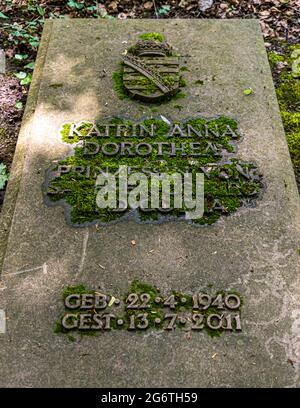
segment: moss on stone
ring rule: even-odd
[[[129,96],[126,89],[124,85],[123,78],[123,69],[120,69],[120,70],[113,72],[112,77],[114,85],[114,89],[116,92],[120,100],[121,99],[122,100],[130,98],[129,97]]]
[[[160,42],[164,42],[165,40],[164,36],[162,34],[154,32],[149,32],[151,33],[144,33],[139,36],[140,39],[148,41],[148,40],[152,40]]]
[[[75,135],[72,137],[70,137],[70,132],[72,124],[73,123],[64,124],[61,130],[61,137],[63,142],[70,144],[74,144],[79,142],[80,140],[79,136]]]
[[[158,288],[148,283],[135,280],[131,282],[128,292],[123,296],[124,308],[122,311],[117,309],[112,311],[115,317],[111,319],[111,329],[116,330],[129,330],[130,319],[133,315],[136,323],[136,333],[143,332],[143,330],[137,327],[143,316],[147,315],[148,325],[147,329],[163,330],[166,324],[165,317],[166,313],[176,314],[181,317],[177,319],[174,330],[192,330],[187,328],[185,324],[181,322],[180,318],[185,318],[192,324],[191,318],[193,314],[199,314],[203,316],[203,322],[205,323],[208,316],[212,314],[219,315],[223,313],[217,306],[210,306],[205,309],[196,307],[192,295],[173,290],[171,294],[164,296]],[[129,303],[128,297],[131,293],[140,296],[144,294],[149,294],[149,300],[146,307],[137,309],[127,308]],[[96,331],[91,330],[65,329],[61,323],[62,318],[55,324],[54,331],[57,334],[62,333],[67,334],[70,341],[76,340],[71,334],[77,331],[84,335],[95,335]],[[65,288],[63,295],[63,301],[71,294],[78,294],[95,293],[95,291],[86,289],[82,284],[78,286]],[[205,324],[202,330],[212,337],[219,336],[225,331],[224,328],[218,329],[211,329]],[[228,291],[227,294],[235,294],[241,299],[241,307],[234,313],[240,313],[244,302],[242,297],[237,291]],[[207,291],[205,289],[203,293],[209,294],[214,298],[219,294],[225,295],[225,291]],[[76,314],[85,313],[94,314],[96,310],[74,310],[73,308],[72,313]],[[117,319],[122,319],[124,324],[118,326]],[[158,318],[162,321],[159,323],[155,320]],[[213,287],[210,283],[207,287]],[[160,301],[156,301],[159,297]],[[234,327],[231,331],[235,331]],[[174,306],[170,307],[171,303]],[[107,313],[107,310],[102,312]],[[139,303],[143,300],[139,300]]]
[[[169,89],[163,93],[158,85],[148,77],[140,75],[135,72],[134,76],[124,71],[125,64],[122,62],[119,70],[113,73],[112,77],[114,84],[114,88],[119,98],[123,99],[131,97],[153,103],[159,103],[171,100],[175,94],[179,97],[181,97],[179,88],[186,86],[186,83],[182,75],[178,75],[178,73],[160,73],[160,81]],[[140,43],[149,41],[156,45],[159,43],[164,42],[164,36],[158,33],[145,33],[138,36],[142,41],[135,45],[131,46],[127,49],[127,55],[131,55],[132,57],[144,59],[140,57],[138,52],[140,45]],[[164,43],[166,57],[176,56],[177,55],[168,44]]]
[[[96,290],[90,290],[86,288],[82,283],[81,285],[73,286],[68,286],[64,289],[63,294],[63,302],[69,295],[76,294],[94,294]],[[55,334],[67,334],[70,341],[75,341],[75,339],[70,333],[78,331],[77,330],[77,328],[69,330],[64,328],[62,324],[62,322],[63,314],[55,324],[53,332],[54,331]],[[78,314],[83,313],[93,313],[93,311],[92,310],[88,310],[72,309],[72,313]],[[96,334],[95,331],[91,330],[84,330],[79,332],[83,335],[93,336]]]
[[[179,86],[181,87],[185,87],[187,86],[187,82],[186,81],[183,77],[184,76],[180,76],[179,79]]]
[[[179,91],[174,95],[173,99],[176,100],[186,98],[187,95],[185,95],[187,94],[181,91]]]
[[[178,111],[180,111],[184,108],[183,107],[182,105],[177,104],[173,106],[175,107],[174,108],[178,109]]]
[[[148,283],[142,282],[138,280],[133,280],[135,281],[132,281],[128,291],[128,293],[138,293],[136,294],[148,293],[150,296],[152,301],[154,301],[157,295],[158,296],[159,294],[159,290],[155,287],[152,285]]]
[[[86,288],[82,283],[81,285],[75,286],[68,286],[64,289],[63,294],[63,299],[65,300],[69,295],[76,294],[88,294],[86,293],[94,294],[95,292],[94,290],[90,290]]]
[[[153,147],[150,155],[146,157],[121,155],[115,156],[107,156],[100,150],[98,154],[89,156],[84,155],[84,146],[79,143],[75,145],[73,156],[69,156],[59,162],[56,166],[81,166],[85,168],[89,165],[90,171],[88,177],[84,174],[70,171],[57,176],[56,169],[52,173],[46,193],[51,201],[64,201],[71,207],[71,222],[75,225],[97,221],[108,223],[123,216],[123,214],[114,212],[107,208],[102,210],[96,206],[96,200],[95,179],[100,170],[104,168],[113,173],[118,169],[119,165],[134,166],[136,171],[141,171],[146,166],[161,172],[173,173],[178,171],[182,174],[187,171],[195,175],[204,166],[209,166],[209,173],[205,177],[205,188],[204,217],[193,221],[198,224],[212,224],[222,215],[228,215],[245,203],[252,202],[258,195],[262,187],[260,177],[254,164],[240,161],[232,156],[236,149],[236,143],[240,138],[236,121],[226,116],[209,120],[201,118],[191,119],[178,123],[186,134],[186,137],[168,136],[171,126],[161,119],[149,118],[141,122],[144,127],[149,129],[151,125],[155,126],[155,140],[146,135],[142,137],[132,135],[133,122],[120,118],[111,118],[102,124],[96,124],[99,133],[104,134],[104,124],[121,124],[127,126],[127,134],[132,136],[128,139],[134,145],[141,142],[167,142],[173,142],[178,148],[184,142],[188,156],[189,142],[195,141],[200,142],[202,155],[191,159],[187,156],[180,156],[173,157],[165,153],[162,157],[158,155],[157,147]],[[62,139],[69,144],[87,139],[96,143],[105,142],[120,143],[120,137],[116,137],[111,127],[109,136],[102,139],[95,133],[91,133],[93,122],[82,122],[76,126],[76,138],[69,135],[72,124],[65,124],[61,131]],[[148,213],[137,212],[141,221],[155,220],[163,220],[165,216],[154,210]],[[187,128],[188,124],[201,134],[206,134],[205,138],[192,138],[187,135]],[[174,208],[168,215],[178,218],[183,218],[186,208],[178,209]],[[206,151],[208,143],[216,144],[223,155],[210,151]],[[226,131],[229,125],[235,134],[235,140],[232,139],[232,134]],[[220,203],[219,209],[215,209],[216,200]],[[253,173],[255,177],[251,180],[248,175]],[[224,162],[224,151],[228,157]],[[213,135],[218,128],[218,136]]]
[[[177,78],[175,76],[169,75],[163,75],[163,81],[166,86],[170,86],[170,87],[174,85],[176,81]]]
[[[129,94],[124,84],[123,75],[123,64],[121,64],[120,70],[112,73],[112,78],[114,85],[113,87],[119,99],[122,100],[130,98]],[[130,82],[131,85],[144,85],[143,91],[146,95],[150,95],[158,91],[158,87],[149,79],[145,77],[142,77]],[[150,103],[155,103],[160,104],[163,100],[167,102],[173,99],[181,99],[187,96],[179,89],[174,95],[164,96],[160,99]],[[176,81],[176,77],[169,75],[164,75],[163,78],[165,85],[170,86],[174,85]],[[186,86],[186,82],[181,75],[178,80],[179,80],[179,86],[182,87]]]

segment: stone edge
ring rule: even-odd
[[[265,46],[262,32],[260,24],[258,20],[254,19],[259,34],[257,44],[257,51],[258,64],[266,66],[266,72],[261,73],[270,87],[270,95],[272,92],[272,101],[268,104],[270,116],[274,130],[283,140],[286,157],[289,163],[286,167],[286,177],[284,177],[286,192],[288,197],[290,197],[289,206],[292,214],[299,215],[294,217],[293,222],[294,227],[300,232],[300,196],[297,185],[295,173],[286,137],[276,92],[275,84],[272,75],[272,73],[268,58],[268,54]],[[263,50],[260,54],[259,49]],[[299,244],[300,242],[300,236],[299,238]]]
[[[45,21],[45,23],[36,61],[35,68],[23,117],[14,156],[9,179],[5,194],[4,202],[0,216],[0,277],[1,274],[7,246],[8,239],[16,204],[17,198],[21,183],[22,176],[26,155],[26,141],[27,141],[36,108],[43,70],[45,60],[52,31],[53,21]]]

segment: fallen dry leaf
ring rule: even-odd
[[[221,3],[220,6],[221,9],[223,10],[228,9],[228,5],[225,3]]]
[[[114,296],[111,296],[111,298],[108,304],[109,307],[111,307],[114,303],[116,299]]]
[[[111,2],[108,6],[108,9],[113,11],[113,12],[117,11],[118,7],[118,3],[115,1]]]
[[[262,10],[264,11],[259,12],[259,17],[263,19],[265,19],[269,17],[270,15],[270,11],[266,10]]]
[[[153,7],[153,2],[151,1],[147,1],[144,5],[144,9],[149,10]]]

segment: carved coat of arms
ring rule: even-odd
[[[125,56],[123,56],[123,80],[124,86],[129,95],[135,98],[150,102],[169,97],[177,93],[180,86],[180,59],[179,55],[175,53],[170,45],[164,41],[159,41],[152,39],[138,41],[135,46],[129,48]]]

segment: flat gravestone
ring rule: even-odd
[[[252,20],[216,21],[212,20],[114,21],[70,20],[46,22],[1,220],[1,249],[2,255],[0,359],[2,370],[0,386],[102,386],[284,387],[299,386],[300,349],[299,200],[263,41],[258,22]],[[99,207],[100,175],[116,172],[119,166],[147,174],[156,171],[204,174],[204,205],[202,218],[185,217],[182,211],[164,206],[148,211],[144,208],[115,211]]]

